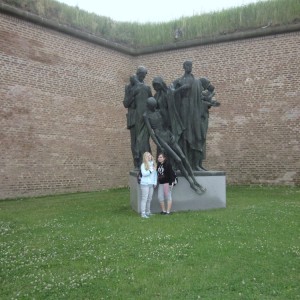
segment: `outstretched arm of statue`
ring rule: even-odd
[[[217,107],[221,105],[221,103],[215,100],[213,100],[211,101],[212,105],[212,106]]]
[[[179,87],[175,89],[174,88],[174,92],[175,94],[182,90],[186,90],[191,88],[191,85],[187,83],[185,84],[184,84]]]

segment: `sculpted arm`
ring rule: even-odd
[[[125,87],[125,94],[123,102],[123,104],[125,108],[129,108],[131,106],[135,99],[135,96],[134,91],[137,89],[133,86],[129,86],[131,85]]]

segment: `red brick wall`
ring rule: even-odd
[[[149,85],[154,76],[162,75],[168,84],[183,73],[182,62],[190,58],[194,62],[193,75],[208,77],[216,87],[216,97],[222,105],[211,110],[207,159],[204,164],[209,170],[226,170],[228,183],[246,183],[299,184],[300,155],[299,146],[300,87],[299,71],[300,43],[299,32],[184,49],[133,57],[0,13],[0,125],[0,199],[6,198],[81,191],[90,191],[128,185],[127,175],[132,166],[129,137],[125,117],[126,111],[123,107],[124,86],[140,64],[146,66],[149,72],[146,80]]]
[[[207,159],[203,164],[210,170],[226,170],[227,183],[244,184],[252,183],[261,184],[300,184],[300,72],[300,34],[298,32],[271,36],[196,47],[162,53],[142,56],[138,58],[139,64],[145,64],[149,69],[149,78],[161,74],[168,83],[183,74],[182,61],[189,59],[193,61],[193,74],[200,77],[205,76],[209,78],[216,88],[216,97],[221,103],[220,108],[211,108],[207,147]]]

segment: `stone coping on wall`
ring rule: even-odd
[[[125,46],[88,33],[77,30],[31,13],[0,2],[0,12],[2,13],[11,15],[48,28],[70,35],[83,40],[109,48],[128,55],[135,56],[146,54],[161,52],[210,44],[227,42],[236,40],[252,38],[286,33],[300,31],[300,23],[277,26],[271,26],[266,28],[262,28],[241,32],[237,32],[219,36],[207,38],[201,38],[179,42],[177,42],[170,44],[136,49]]]

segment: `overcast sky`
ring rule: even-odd
[[[245,5],[252,3],[259,2],[259,0],[185,0],[181,1],[175,0],[171,1],[165,0],[152,0],[148,1],[134,0],[107,0],[103,1],[95,0],[57,0],[60,2],[73,6],[78,6],[79,8],[87,11],[96,13],[97,15],[109,17],[115,21],[138,22],[142,23],[151,22],[166,22],[172,20],[178,19],[183,16],[191,16],[214,11]]]

